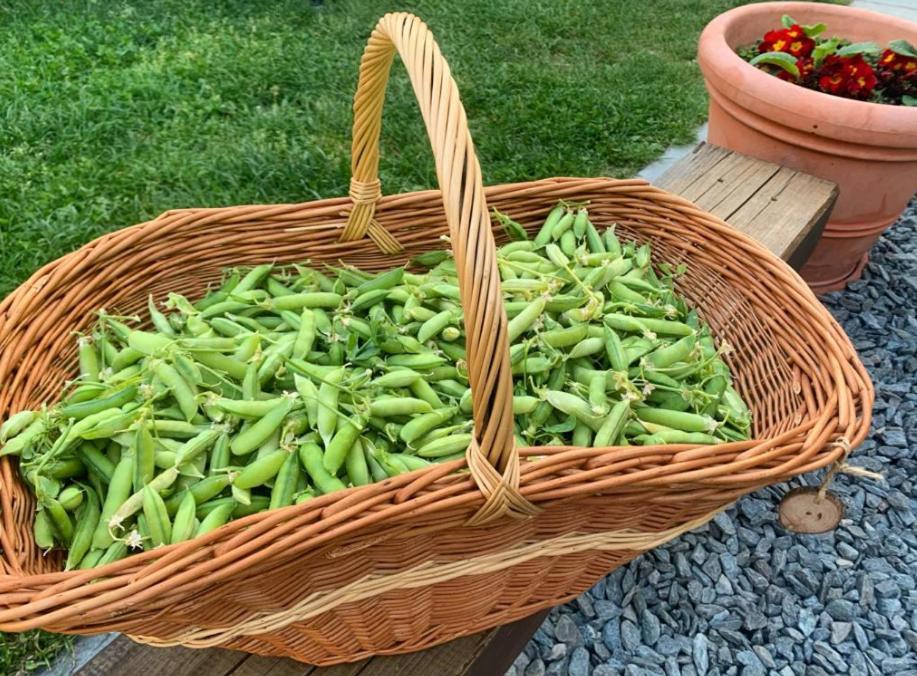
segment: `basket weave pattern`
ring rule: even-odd
[[[10,457],[0,460],[0,631],[20,631],[37,627],[76,634],[118,630],[155,645],[220,646],[326,664],[418,649],[510,621],[574,597],[618,565],[705,521],[746,492],[837,461],[867,435],[873,388],[847,337],[795,273],[761,246],[695,206],[640,180],[558,178],[484,188],[455,83],[427,27],[411,14],[391,14],[380,20],[364,55],[356,100],[351,197],[300,204],[177,210],[99,239],[41,269],[0,304],[0,416],[51,401],[74,371],[75,347],[71,332],[89,327],[99,307],[125,314],[142,312],[149,292],[159,299],[168,291],[199,295],[224,267],[266,262],[346,262],[374,271],[404,263],[419,252],[441,247],[447,233],[455,254],[463,302],[477,441],[464,459],[232,522],[199,539],[139,554],[96,570],[63,572],[60,553],[41,555],[30,534],[34,502]],[[755,440],[702,447],[515,448],[512,440],[511,377],[489,208],[496,207],[534,231],[559,199],[589,201],[590,216],[599,227],[617,223],[624,236],[652,243],[656,262],[688,263],[678,288],[734,352],[728,357],[739,390],[755,414]],[[385,87],[396,50],[408,69],[433,146],[440,189],[382,197],[378,180],[378,144]]]

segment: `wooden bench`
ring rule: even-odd
[[[95,638],[96,648],[86,647],[54,668],[55,675],[99,676],[109,674],[140,674],[150,676],[354,676],[428,675],[432,676],[501,675],[506,671],[546,617],[546,610],[512,624],[457,640],[418,653],[389,657],[378,657],[351,664],[321,669],[286,659],[258,657],[228,650],[158,649],[136,644],[122,635],[110,641]],[[689,199],[753,237],[797,268],[803,264],[820,234],[838,194],[836,186],[820,179],[703,143],[661,177],[656,184]]]

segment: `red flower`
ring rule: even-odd
[[[897,74],[908,73],[917,71],[917,58],[905,56],[887,48],[880,56],[878,64],[880,71],[887,71]]]
[[[815,46],[815,41],[806,35],[801,26],[795,24],[789,28],[767,32],[759,46],[759,52],[771,52],[775,51],[788,53],[798,58],[809,57]]]
[[[878,81],[874,70],[859,54],[847,57],[843,57],[835,55],[829,55],[825,60],[817,73],[819,89],[824,92],[840,96],[857,99],[866,99],[871,95]]]
[[[797,78],[785,70],[775,66],[771,66],[770,72],[775,75],[780,79],[790,82],[799,83],[804,83],[810,78],[814,69],[814,64],[812,58],[808,57],[804,57],[796,59],[796,65],[799,72],[799,77]]]
[[[917,92],[917,58],[905,56],[888,49],[879,57],[877,74],[885,97],[891,101],[896,102],[900,101],[903,95],[909,95],[914,96]]]

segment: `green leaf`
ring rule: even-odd
[[[911,96],[906,94],[902,96],[902,104],[906,106],[913,107],[917,107],[917,97]]]
[[[797,23],[793,18],[786,14],[781,17],[781,21],[782,25],[786,28],[790,28],[792,26]]]
[[[833,37],[817,45],[814,49],[812,55],[815,67],[819,66],[824,59],[829,55],[835,53],[841,41],[840,38]]]
[[[871,41],[866,42],[852,43],[837,50],[837,54],[844,57],[857,55],[858,54],[878,54],[881,50],[880,46],[876,43]]]
[[[820,34],[826,30],[827,26],[823,23],[815,23],[817,24],[806,25],[802,27],[805,33],[809,37],[814,37]]]
[[[797,78],[799,77],[800,73],[796,64],[796,60],[792,55],[782,52],[766,52],[759,55],[750,61],[751,65],[757,65],[761,64],[776,65]]]
[[[889,49],[890,49],[897,54],[908,57],[917,58],[917,49],[907,41],[903,39],[889,41]]]

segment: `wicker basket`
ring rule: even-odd
[[[461,283],[477,438],[466,459],[235,521],[199,539],[133,556],[98,570],[63,572],[59,554],[44,556],[34,545],[30,527],[34,504],[10,457],[0,463],[2,574],[0,578],[0,631],[40,628],[73,634],[119,630],[152,645],[220,646],[322,664],[356,660],[372,654],[409,652],[507,622],[574,597],[618,565],[700,524],[749,490],[836,462],[868,432],[872,386],[847,337],[794,272],[761,246],[688,202],[639,180],[559,178],[484,188],[456,86],[427,26],[409,14],[388,14],[376,26],[363,58],[356,98],[351,197],[302,204],[177,210],[99,239],[41,269],[0,305],[0,416],[51,400],[72,373],[75,360],[72,332],[89,326],[100,306],[130,314],[142,310],[148,293],[200,293],[225,267],[266,261],[345,261],[372,270],[385,269],[442,244],[442,235],[449,233]],[[617,222],[626,236],[652,242],[656,259],[689,265],[679,289],[734,351],[729,358],[740,390],[755,414],[755,440],[712,447],[514,448],[512,439],[511,376],[489,207],[496,207],[534,230],[559,199],[589,201],[592,219],[601,226]],[[388,74],[396,50],[406,64],[434,150],[440,190],[381,197],[377,177],[381,116]]]

